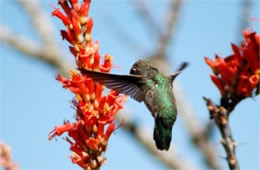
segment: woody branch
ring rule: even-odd
[[[221,142],[227,154],[226,161],[227,159],[228,164],[230,169],[234,170],[238,170],[239,168],[238,160],[237,159],[235,150],[236,150],[237,143],[234,140],[232,136],[232,132],[230,126],[229,127],[228,117],[229,113],[227,109],[222,106],[217,106],[212,100],[205,97],[203,99],[205,100],[210,114],[210,118],[213,119],[221,133],[222,138],[221,141]]]

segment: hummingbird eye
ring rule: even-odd
[[[130,74],[135,74],[137,70],[135,67],[132,67],[130,71]]]

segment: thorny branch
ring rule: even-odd
[[[52,23],[51,23],[38,4],[34,1],[19,1],[28,12],[32,18],[34,24],[43,40],[43,43],[35,42],[29,38],[24,36],[18,35],[5,26],[0,25],[1,30],[0,35],[0,39],[1,41],[10,45],[19,51],[33,58],[38,59],[51,66],[57,69],[65,75],[68,75],[70,70],[73,66],[66,60],[61,52],[60,48],[53,44],[57,44],[54,39],[48,38],[53,30],[51,29],[47,29],[53,27]],[[133,122],[124,118],[125,122],[128,122],[129,127],[128,125],[125,129],[133,135],[145,148],[169,167],[173,169],[198,169],[194,167],[194,166],[179,158],[179,155],[177,155],[171,150],[167,152],[167,154],[163,153],[163,154],[156,150],[153,142],[147,140],[146,136],[142,135],[145,128],[141,127]],[[44,22],[46,21],[44,28],[42,28],[41,22],[37,22],[38,18],[36,17],[40,17]],[[38,14],[37,11],[41,11]],[[48,43],[53,45],[48,45]]]
[[[205,97],[203,99],[205,100],[210,114],[210,118],[214,120],[217,126],[221,133],[222,138],[221,141],[222,144],[227,154],[227,161],[231,170],[237,170],[239,169],[239,165],[237,159],[235,150],[237,145],[232,136],[232,134],[228,121],[228,116],[229,114],[227,110],[222,106],[217,106],[212,100]]]

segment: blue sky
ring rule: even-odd
[[[48,142],[48,132],[56,125],[62,124],[63,120],[71,120],[74,113],[70,102],[73,96],[68,90],[62,89],[61,84],[55,80],[56,70],[36,60],[30,59],[6,44],[1,44],[0,51],[1,61],[0,66],[1,96],[0,100],[1,108],[0,126],[1,130],[0,139],[11,145],[14,159],[19,162],[21,169],[79,169],[76,165],[72,164],[69,159],[69,144],[60,138],[56,141]],[[242,40],[239,31],[241,1],[191,1],[185,0],[181,8],[180,15],[172,43],[168,51],[168,59],[172,67],[172,72],[182,61],[188,61],[190,65],[177,79],[184,89],[184,94],[190,101],[197,114],[197,118],[204,122],[208,122],[208,114],[202,96],[206,96],[218,101],[220,94],[209,78],[211,70],[204,62],[204,55],[213,58],[216,53],[225,56],[231,54],[231,41],[237,44]],[[138,16],[130,1],[108,0],[92,0],[90,15],[94,17],[93,38],[99,41],[101,54],[107,53],[114,56],[114,64],[120,66],[122,70],[114,69],[113,72],[123,74],[128,73],[131,66],[136,60],[151,54],[154,48],[155,37]],[[259,161],[260,125],[259,96],[254,99],[249,98],[240,103],[230,117],[230,123],[235,140],[241,145],[236,149],[241,169],[260,169]],[[102,169],[167,169],[155,158],[150,155],[128,134],[122,129],[118,129],[111,137],[106,155],[108,162]],[[0,0],[1,23],[11,28],[14,32],[28,36],[39,41],[39,37],[35,31],[29,17],[21,7],[14,1]],[[191,146],[183,121],[179,117],[173,130],[173,141],[177,150],[181,153],[183,158],[189,159],[201,168],[205,169],[199,152]],[[126,105],[133,112],[133,116],[137,121],[153,129],[153,119],[145,106],[130,99]],[[152,0],[149,4],[154,16],[159,23],[163,18],[162,13],[167,6],[167,1]],[[116,33],[122,30],[132,37],[134,41],[142,47],[142,51],[129,49]],[[58,31],[64,28],[59,20],[49,15],[51,20],[56,24],[57,41],[63,48],[64,52],[70,56],[66,41],[62,41]],[[225,154],[222,147],[219,143],[219,132],[215,129],[213,137],[215,147],[220,150],[219,157],[223,169],[227,167],[224,158]],[[250,13],[250,17],[260,18],[259,10],[260,6],[260,1],[253,1]],[[50,2],[57,4],[53,1],[40,1],[47,14],[51,12]],[[260,23],[254,22],[253,27],[259,34],[260,28]]]

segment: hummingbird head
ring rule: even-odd
[[[154,67],[150,61],[146,60],[138,60],[132,67],[130,71],[130,74],[138,75],[147,76],[150,74],[155,73],[153,74],[158,73],[159,73],[159,70],[155,67]]]

